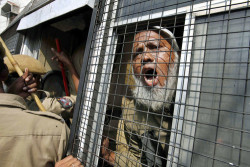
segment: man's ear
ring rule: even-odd
[[[0,57],[0,81],[5,81],[7,78],[9,73],[8,68],[4,63],[3,59],[4,58]]]

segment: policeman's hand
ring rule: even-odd
[[[80,164],[82,163],[77,159],[75,158],[71,155],[69,156],[68,156],[65,158],[59,161],[55,164],[55,167],[82,167],[84,166]]]
[[[114,152],[108,149],[109,145],[109,140],[108,138],[104,138],[103,142],[102,143],[101,153],[103,158],[111,165],[114,165],[115,161],[115,156]]]
[[[53,48],[51,48],[51,49],[55,56],[54,56],[50,59],[55,60],[58,62],[59,62],[63,63],[67,68],[69,68],[74,65],[72,63],[70,60],[67,55],[63,52],[60,53],[58,52]]]
[[[28,70],[26,67],[25,72],[22,76],[17,79],[10,85],[8,89],[8,93],[10,93],[18,95],[24,98],[28,97],[31,94],[29,93],[33,93],[37,91],[37,85],[35,81],[35,79],[31,73],[30,74]]]

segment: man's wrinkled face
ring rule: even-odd
[[[173,68],[173,64],[169,64],[174,62],[175,56],[173,50],[171,47],[170,43],[157,33],[153,31],[144,31],[136,34],[135,39],[133,50],[134,55],[133,60],[133,68],[135,76],[139,79],[147,86],[151,86],[153,87],[157,85],[161,87],[165,86],[168,74],[169,66]]]
[[[139,33],[135,36],[135,40],[133,51],[134,52],[133,59],[133,77],[135,82],[136,88],[132,89],[133,96],[136,99],[137,105],[147,107],[152,109],[152,111],[161,113],[162,111],[170,107],[172,100],[174,96],[176,86],[177,64],[174,64],[174,61],[178,61],[178,57],[175,57],[176,52],[172,49],[170,43],[157,33],[153,31],[144,31]]]

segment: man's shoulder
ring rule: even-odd
[[[45,120],[58,121],[62,123],[64,123],[64,119],[60,116],[56,114],[50,112],[36,111],[26,110],[24,110],[22,111],[30,115],[30,117],[37,117],[38,119],[42,119],[41,118]]]
[[[27,110],[23,110],[23,113],[24,111],[25,115],[29,115],[29,116],[32,120],[37,120],[36,124],[37,123],[41,125],[39,126],[43,126],[51,128],[56,127],[57,130],[59,126],[60,127],[64,127],[66,125],[64,119],[60,116],[56,114],[50,112],[36,111]],[[32,121],[32,123],[36,123],[33,121]]]
[[[35,111],[26,110],[18,111],[12,110],[14,111],[5,112],[1,112],[1,119],[0,117],[1,122],[0,123],[3,128],[1,132],[3,133],[0,135],[4,135],[5,132],[7,136],[11,134],[9,133],[13,133],[10,135],[28,135],[49,136],[60,136],[64,133],[68,133],[70,131],[69,130],[63,119],[59,116],[55,114],[49,112]]]

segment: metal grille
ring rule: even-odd
[[[250,166],[250,147],[248,143],[250,139],[250,105],[249,59],[250,37],[250,1],[246,0],[142,0],[104,0],[97,1],[93,12],[87,44],[84,57],[78,94],[71,131],[69,147],[69,152],[82,161],[85,166],[194,166],[200,167],[221,166]]]

